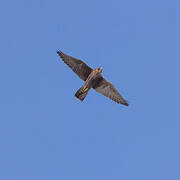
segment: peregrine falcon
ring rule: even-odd
[[[74,72],[84,81],[85,81],[84,85],[75,93],[75,97],[76,97],[81,101],[83,101],[87,94],[90,89],[92,88],[96,91],[103,95],[120,104],[122,104],[128,106],[128,105],[127,101],[123,98],[112,84],[103,78],[102,73],[102,67],[94,69],[93,69],[80,60],[65,54],[63,52],[59,51],[57,51],[57,53],[62,59],[72,70]]]

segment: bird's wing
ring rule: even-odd
[[[102,77],[99,81],[94,88],[96,91],[105,96],[118,103],[128,106],[128,104],[124,98],[123,98],[112,84],[112,83],[109,82]]]
[[[73,71],[74,72],[83,80],[85,81],[88,77],[92,70],[92,68],[91,68],[82,61],[73,57],[69,56],[65,54],[60,51],[57,51],[57,53],[62,59]]]

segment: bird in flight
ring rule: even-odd
[[[99,93],[103,95],[120,104],[122,104],[128,106],[128,104],[126,100],[122,97],[114,86],[109,82],[103,78],[102,73],[102,67],[94,69],[93,69],[80,60],[65,54],[63,52],[59,51],[57,51],[57,53],[61,58],[72,70],[74,72],[84,81],[85,81],[84,85],[75,93],[75,97],[76,97],[81,101],[83,101],[85,98],[89,90],[92,88]]]

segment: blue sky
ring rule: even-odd
[[[116,180],[139,180],[180,179],[180,111],[179,106],[180,96],[179,73],[180,61],[180,13],[179,9],[180,5],[179,0],[114,0],[108,1],[58,0],[4,1],[0,2],[0,12],[1,22],[0,35],[1,39],[0,44],[0,80],[1,84],[0,95],[0,179],[7,180],[17,179],[22,180],[37,180],[42,179],[47,180],[51,179],[56,180],[107,180],[111,179]],[[56,49],[83,60],[90,66],[94,68],[102,66],[104,76],[115,85],[120,92],[128,101],[131,106],[125,107],[113,102],[91,90],[82,104],[73,95],[84,83],[57,57]]]

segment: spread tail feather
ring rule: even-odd
[[[84,87],[82,87],[75,93],[75,97],[76,97],[81,101],[83,101],[87,94],[89,90],[88,88],[83,86]]]

